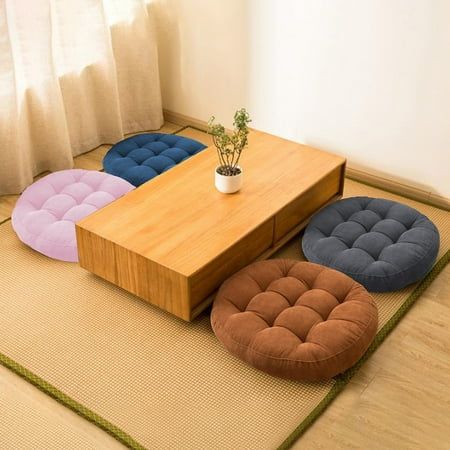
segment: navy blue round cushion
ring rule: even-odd
[[[397,290],[422,279],[432,268],[438,253],[440,238],[436,226],[425,216],[413,208],[390,200],[365,197],[354,197],[339,201],[324,208],[314,216],[305,231],[302,242],[302,247],[305,257],[310,261],[336,269],[350,276],[371,291],[382,292]]]
[[[207,146],[197,141],[181,136],[169,134],[157,133],[147,133],[133,136],[121,141],[112,147],[105,156],[103,160],[103,167],[106,172],[121,177],[136,186],[141,185],[202,150]]]

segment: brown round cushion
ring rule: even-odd
[[[285,259],[273,259],[254,263],[238,272],[222,284],[214,302],[211,317],[212,327],[217,337],[230,352],[255,367],[270,374],[296,380],[317,380],[333,377],[354,365],[367,349],[376,334],[378,318],[377,308],[371,296],[364,287],[343,273],[316,264]]]

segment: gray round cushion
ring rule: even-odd
[[[302,242],[302,247],[305,257],[310,261],[336,269],[350,276],[371,291],[381,292],[398,290],[423,278],[433,266],[439,249],[439,233],[435,225],[425,216],[413,208],[390,200],[365,197],[354,197],[339,201],[324,208],[314,216],[305,231]]]

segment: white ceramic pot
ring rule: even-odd
[[[222,175],[217,172],[218,167],[216,168],[215,173],[215,186],[218,191],[222,193],[229,194],[235,193],[241,189],[243,180],[243,176],[242,169],[238,166],[241,171],[238,175],[228,176]]]

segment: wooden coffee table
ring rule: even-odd
[[[343,189],[345,165],[344,158],[258,131],[250,131],[248,148],[244,150],[241,162],[244,172],[243,188],[239,193],[228,195],[219,193],[214,186],[214,171],[217,164],[216,149],[210,147],[77,223],[76,228],[80,266],[185,320],[191,320],[211,302],[212,294],[227,277],[256,259],[266,258],[284,244],[306,225],[311,215],[324,205],[339,198]]]

